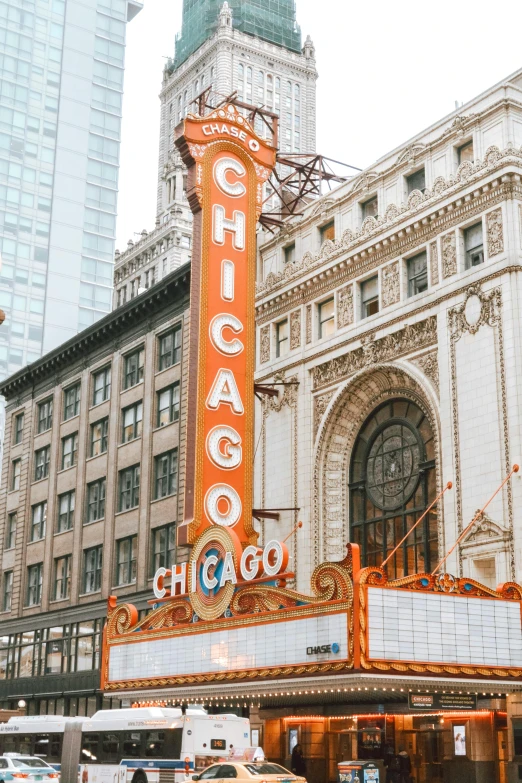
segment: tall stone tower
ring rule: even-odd
[[[191,214],[185,196],[185,172],[174,144],[174,129],[190,111],[195,111],[194,100],[207,86],[224,97],[237,90],[238,97],[247,103],[262,106],[280,115],[280,149],[287,153],[313,153],[316,145],[316,78],[315,49],[309,36],[302,46],[300,26],[296,22],[295,0],[183,0],[182,32],[176,37],[175,55],[165,66],[160,96],[161,106],[156,228],[151,234],[144,231],[137,245],[130,241],[127,251],[116,258],[115,307],[189,259],[191,254]]]

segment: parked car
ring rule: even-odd
[[[13,753],[5,753],[0,759],[0,781],[18,781],[23,779],[30,783],[57,783],[61,775],[52,767],[40,758]]]
[[[230,762],[212,765],[199,774],[193,775],[192,780],[197,781],[215,780],[221,783],[228,783],[232,781],[239,783],[252,783],[256,781],[260,783],[306,783],[306,779],[296,775],[279,765],[268,761],[254,761],[250,762]]]

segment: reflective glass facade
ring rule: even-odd
[[[232,12],[233,28],[296,52],[301,52],[301,32],[296,20],[296,12],[294,0],[227,0]],[[224,0],[183,0],[182,32],[176,37],[176,47],[174,67],[178,67],[210,37],[217,27],[219,14]]]
[[[7,376],[74,335],[110,310],[111,297],[126,24],[141,8],[141,4],[125,0],[0,0],[0,243],[2,262],[0,273],[0,306],[6,313],[6,320],[0,331],[0,379]]]

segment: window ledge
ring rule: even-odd
[[[110,402],[110,395],[106,400],[102,400],[102,401],[98,403],[94,403],[90,406],[88,410],[91,411],[99,407],[105,403],[108,402]]]
[[[120,395],[124,394],[124,393],[136,388],[141,385],[139,384],[144,384],[144,379],[142,379],[135,384],[131,386],[129,386],[120,390]]]
[[[69,597],[58,599],[53,599],[49,601],[50,606],[51,605],[54,605],[66,602],[66,601],[70,601],[70,596],[67,596]]]
[[[67,534],[72,532],[74,528],[74,526],[71,526],[70,528],[66,530],[58,531],[54,532],[53,536],[55,537]]]
[[[87,457],[85,461],[86,462],[96,459],[108,454],[108,450],[104,452],[101,452],[100,454]]]
[[[139,504],[135,506],[128,509],[115,512],[115,517],[120,515],[127,514],[140,508]]]
[[[156,426],[152,431],[155,432],[159,431],[164,430],[168,427],[169,427],[175,424],[179,424],[179,416],[178,419],[173,420],[173,421],[166,424],[160,426]]]
[[[153,499],[154,500],[149,501],[150,504],[157,503],[168,499],[171,498],[177,497],[177,492],[162,497]]]
[[[68,467],[59,469],[57,472],[57,475],[61,475],[61,474],[65,473],[70,470],[77,467],[77,463],[74,464]]]
[[[175,362],[169,366],[164,368],[160,370],[156,370],[154,374],[155,378],[156,377],[170,370],[174,367],[182,365],[181,364],[181,360],[176,362]]]
[[[97,590],[79,594],[78,598],[88,597],[101,594],[101,588]]]
[[[102,518],[90,521],[84,522],[82,525],[82,527],[88,526],[105,520],[105,517]]]
[[[126,588],[131,587],[136,585],[137,583],[138,582],[134,581],[133,582],[115,585],[110,589],[112,590],[116,590],[122,588]]]
[[[73,415],[66,419],[63,419],[61,423],[62,424],[72,421],[75,418],[79,417],[80,413],[78,411],[78,413]]]
[[[41,607],[41,601],[40,603],[34,604],[29,605],[27,604],[23,606],[23,609],[33,609]]]
[[[119,444],[117,446],[118,449],[129,444],[134,442],[138,440],[142,437],[141,434],[134,438],[132,438],[132,439]]]
[[[31,486],[40,483],[49,479],[49,477],[48,475],[40,479],[36,479],[32,481],[31,482]],[[14,489],[13,491],[15,491]]]

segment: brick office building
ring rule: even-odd
[[[0,510],[0,539],[3,543],[0,606],[0,700],[3,706],[15,706],[20,698],[27,702],[29,713],[91,714],[102,702],[98,690],[100,641],[108,595],[132,595],[144,610],[150,597],[150,576],[160,563],[171,562],[176,522],[181,510],[177,476],[183,484],[182,424],[183,394],[183,335],[187,325],[189,272],[186,266],[169,275],[159,285],[131,301],[4,382],[2,392],[8,401]]]

